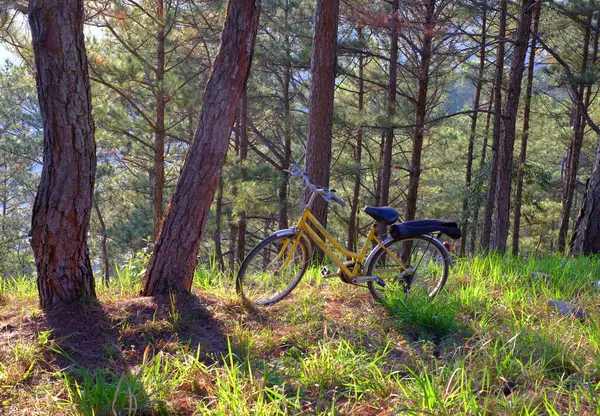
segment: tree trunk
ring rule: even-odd
[[[507,249],[507,242],[510,224],[510,203],[514,146],[516,134],[516,125],[521,91],[521,87],[531,29],[533,10],[537,0],[523,0],[521,6],[518,26],[515,38],[507,93],[502,118],[502,125],[500,137],[498,159],[498,180],[495,198],[496,212],[494,228],[493,248],[503,254]]]
[[[166,213],[161,230],[147,268],[143,293],[147,296],[167,293],[171,291],[189,291],[191,287],[200,241],[219,180],[236,114],[237,104],[244,89],[249,72],[258,24],[260,0],[229,0],[226,21],[221,37],[221,43],[204,96],[202,109],[198,126],[193,143],[186,157],[180,178]]]
[[[237,228],[237,224],[235,220],[234,222],[233,212],[230,217],[229,226],[229,242],[227,256],[228,254],[228,266],[230,271],[234,271],[236,267],[237,241],[237,234],[238,236]]]
[[[241,178],[243,184],[247,179],[247,171],[246,164],[248,149],[248,138],[247,129],[248,121],[247,103],[248,103],[246,91],[243,92],[241,101],[239,131],[240,135],[239,154],[239,159],[238,159],[241,172]],[[239,213],[237,245],[236,256],[240,263],[245,257],[246,233],[246,215],[245,210],[241,209]]]
[[[0,190],[3,190],[2,195],[2,220],[0,223],[0,230],[3,239],[7,239],[7,228],[6,224],[8,208],[9,189],[8,188],[7,163],[3,163],[5,164],[0,165],[1,170],[0,170],[3,174],[2,185],[0,188]]]
[[[357,132],[357,136],[355,148],[355,173],[353,193],[348,230],[348,250],[353,251],[357,250],[356,244],[358,227],[357,219],[361,180],[362,168],[361,169],[362,157],[363,127],[360,125]],[[359,61],[358,66],[359,71],[358,76],[358,106],[359,116],[362,117],[364,108],[364,56],[360,52],[358,57]],[[361,48],[364,41],[364,37],[361,27],[357,31]]]
[[[381,196],[382,170],[381,168],[377,170],[377,179],[375,183],[375,199],[374,206],[378,207],[381,206]],[[383,164],[383,158],[385,145],[385,141],[386,135],[384,130],[381,134],[381,139],[379,147],[378,160],[378,165],[381,167]]]
[[[398,62],[398,22],[399,0],[393,0],[390,23],[390,54],[389,77],[388,89],[387,112],[388,123],[392,124],[396,111],[397,74]],[[389,203],[389,194],[391,178],[392,155],[394,136],[394,127],[387,127],[384,131],[383,157],[380,177],[381,182],[379,187],[380,195],[379,202],[381,206],[387,206]],[[387,228],[384,224],[379,224],[379,234],[383,235]]]
[[[572,254],[576,256],[584,254],[586,255],[600,253],[600,135],[598,135],[599,142],[596,152],[595,163],[584,200],[581,214],[578,220],[578,224],[572,250]]]
[[[579,166],[579,159],[583,142],[583,138],[585,130],[585,121],[582,113],[582,109],[576,106],[576,111],[574,125],[574,136],[569,146],[568,159],[566,177],[563,190],[563,208],[561,214],[561,225],[559,230],[558,245],[559,251],[563,252],[565,248],[566,237],[569,229],[569,222],[573,198],[574,193],[577,181],[577,173]],[[585,31],[581,71],[582,75],[586,70],[590,38],[590,32],[591,16],[587,21],[588,25]],[[584,85],[578,87],[580,97],[583,97]]]
[[[153,206],[153,241],[158,235],[163,215],[163,197],[165,177],[164,176],[164,158],[165,136],[165,108],[166,104],[165,100],[164,87],[165,59],[165,29],[164,0],[156,0],[157,44],[156,88],[155,95],[156,117],[155,124],[154,158],[152,200]]]
[[[311,71],[312,79],[310,93],[310,108],[308,137],[306,145],[306,170],[312,182],[318,186],[329,187],[329,174],[331,158],[333,113],[336,54],[337,33],[339,9],[339,0],[317,0],[314,17],[315,24],[311,65]],[[327,202],[321,198],[316,198],[312,210],[316,218],[325,226],[327,221]],[[305,191],[303,201],[303,205],[307,202],[310,195]]]
[[[216,195],[215,208],[215,230],[213,235],[213,239],[215,246],[215,254],[218,265],[220,271],[225,271],[225,265],[223,255],[221,238],[222,236],[222,225],[221,227],[222,220],[223,192],[223,186],[222,181],[220,179]]]
[[[482,20],[482,37],[480,45],[479,56],[480,59],[478,71],[471,123],[467,157],[466,176],[465,186],[467,193],[463,201],[463,221],[462,225],[463,231],[460,244],[460,255],[465,256],[467,237],[467,232],[469,224],[469,191],[471,186],[474,145],[477,129],[477,124],[479,112],[479,106],[485,66],[485,53],[486,37],[487,15],[487,10],[484,5]]]
[[[96,165],[94,130],[91,108],[91,99],[83,32],[84,9],[82,0],[31,0],[29,6],[29,17],[36,68],[36,80],[44,131],[44,162],[39,185],[33,209],[31,242],[36,262],[39,298],[42,308],[48,309],[59,304],[66,304],[96,297],[94,280],[86,241],[91,212]]]
[[[284,73],[284,89],[283,93],[284,103],[284,151],[282,167],[285,171],[290,168],[292,152],[291,145],[291,134],[290,103],[289,92],[291,76],[291,67],[288,63]],[[278,198],[279,207],[278,208],[278,220],[280,229],[286,229],[289,227],[288,212],[288,186],[289,178],[287,172],[283,172],[281,176],[281,183],[279,187]]]
[[[491,118],[491,111],[494,98],[493,88],[490,95],[490,100],[487,111],[486,123],[483,137],[483,141],[479,167],[479,176],[482,177],[485,169],[489,134],[489,130]],[[473,224],[471,228],[471,233],[470,250],[472,254],[476,251],[476,239],[479,226],[479,213],[481,205],[481,195],[478,193],[474,211]]]
[[[528,66],[526,94],[525,97],[523,121],[523,128],[517,180],[517,185],[515,201],[514,224],[512,240],[512,251],[513,255],[519,254],[519,241],[521,212],[523,192],[524,173],[527,155],[527,149],[530,126],[529,126],[531,106],[531,102],[535,64],[536,43],[539,23],[540,11],[540,3],[535,5],[533,21],[533,28],[531,34],[531,41]]]
[[[292,136],[290,102],[290,85],[292,76],[291,55],[291,41],[289,35],[286,35],[286,63],[284,71],[283,84],[284,125],[284,146],[282,166],[283,170],[289,170],[291,162],[292,152],[291,143],[292,145]],[[288,186],[289,178],[287,172],[282,172],[281,177],[281,182],[278,193],[278,220],[280,229],[287,229],[289,226],[288,213]],[[286,1],[285,16],[285,23],[287,28],[289,18],[289,1]]]
[[[97,215],[100,226],[101,234],[101,246],[102,254],[103,272],[104,283],[107,288],[110,282],[110,262],[108,252],[108,248],[107,244],[108,240],[108,236],[106,226],[102,215],[97,202],[94,198],[93,205]]]
[[[492,229],[492,218],[495,206],[495,196],[497,184],[498,158],[501,128],[502,108],[502,86],[504,70],[504,61],[505,49],[504,40],[498,41],[498,49],[496,59],[496,75],[494,85],[494,117],[492,147],[491,167],[488,185],[488,189],[484,213],[483,226],[481,240],[481,249],[485,251],[489,250],[490,246],[490,240]],[[506,26],[507,4],[506,0],[501,0],[501,6],[498,37],[504,39],[506,35]]]
[[[235,270],[236,266],[237,243],[238,231],[238,222],[235,217],[235,204],[237,200],[238,193],[237,180],[231,180],[231,208],[229,216],[229,242],[227,254],[228,256],[228,264],[230,271]],[[235,123],[238,127],[234,129],[233,140],[234,159],[239,159],[239,154],[241,138],[241,129],[240,125],[241,115],[241,102],[240,102],[237,110]]]
[[[577,185],[577,174],[579,166],[579,162],[585,131],[586,123],[583,114],[583,109],[576,105],[576,112],[574,124],[574,136],[569,148],[567,171],[563,191],[563,208],[561,214],[561,223],[559,231],[558,244],[558,249],[561,253],[565,251],[566,240],[569,228],[569,223],[574,193]],[[592,17],[590,16],[587,20],[584,38],[581,68],[581,74],[584,74],[588,65],[588,61],[591,32]],[[583,84],[578,85],[579,97],[583,97],[585,88]],[[587,109],[589,102],[585,104]]]
[[[407,221],[415,219],[416,214],[419,182],[421,171],[421,162],[425,124],[427,113],[427,101],[432,42],[435,35],[434,25],[435,11],[435,0],[428,0],[427,5],[425,19],[425,29],[423,35],[423,44],[421,50],[421,58],[418,85],[418,94],[416,107],[415,128],[413,136],[411,162],[410,168],[405,219]]]

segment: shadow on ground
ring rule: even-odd
[[[123,369],[142,363],[144,359],[152,356],[160,350],[173,351],[186,347],[195,352],[199,350],[201,359],[209,363],[219,360],[222,355],[227,353],[227,340],[221,323],[215,319],[206,307],[207,300],[201,297],[181,294],[173,297],[161,298],[144,297],[123,299],[115,303],[102,305],[96,302],[88,304],[83,309],[58,308],[46,313],[44,318],[58,352],[52,357],[61,369],[75,365],[88,370],[108,368],[120,374]]]

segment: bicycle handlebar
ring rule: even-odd
[[[305,183],[308,188],[313,192],[317,193],[331,205],[335,202],[339,204],[344,208],[347,204],[340,198],[333,193],[336,192],[327,188],[319,188],[313,184],[312,184],[308,175],[305,171],[299,168],[296,164],[292,163],[291,166],[292,170],[283,170],[288,173],[292,176],[301,176]]]

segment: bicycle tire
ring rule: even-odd
[[[445,286],[449,273],[451,262],[450,255],[442,242],[430,235],[422,235],[420,236],[396,239],[390,238],[383,242],[383,246],[394,253],[403,257],[404,261],[409,260],[405,266],[415,269],[413,275],[407,274],[401,266],[397,265],[396,269],[389,265],[384,264],[386,251],[380,246],[376,247],[369,256],[367,270],[367,276],[379,276],[386,283],[386,287],[382,287],[377,281],[368,281],[368,287],[371,294],[377,301],[384,302],[390,296],[397,296],[399,290],[406,294],[414,294],[418,288],[418,295],[426,295],[430,298],[434,298]],[[386,271],[386,276],[380,276],[381,271]],[[410,247],[411,252],[407,254],[407,247]],[[422,273],[433,274],[433,276],[426,276]],[[417,270],[422,266],[425,272]],[[390,274],[393,274],[393,280],[390,279]]]
[[[291,230],[282,230],[272,235],[259,243],[251,250],[242,263],[236,278],[236,291],[246,306],[267,306],[279,302],[291,293],[303,277],[309,265],[311,254],[311,246],[309,241],[304,235],[300,238],[288,265],[278,273],[280,274],[284,271],[290,270],[292,276],[282,277],[268,270],[270,266],[275,266],[274,262],[280,255],[284,264],[289,252],[286,247],[293,248],[293,243],[297,236],[297,231]],[[296,259],[297,251],[299,254],[298,261],[290,261]],[[293,262],[295,269],[288,269]],[[270,261],[271,255],[275,257]],[[257,260],[261,264],[255,264]]]

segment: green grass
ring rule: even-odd
[[[236,301],[232,274],[220,272],[215,265],[197,269],[193,291],[204,298],[210,313],[222,326],[230,348],[213,362],[202,360],[203,339],[197,348],[176,336],[189,320],[174,307],[174,298],[163,314],[139,324],[134,317],[114,317],[116,327],[152,344],[168,338],[170,347],[148,348],[126,363],[117,362],[105,368],[89,369],[76,364],[61,371],[51,357],[62,355],[49,332],[35,333],[28,325],[43,316],[35,306],[37,296],[34,279],[25,276],[0,282],[0,327],[8,324],[14,333],[0,348],[0,402],[9,415],[18,409],[40,414],[240,414],[244,415],[311,414],[503,414],[536,415],[597,414],[600,404],[600,294],[600,257],[572,259],[557,257],[530,259],[492,255],[470,259],[457,259],[445,289],[431,302],[403,296],[391,300],[385,307],[372,302],[366,290],[321,278],[317,270],[312,269],[289,299],[264,311],[260,316],[247,315]],[[108,306],[136,298],[145,262],[137,258],[120,268],[110,288],[97,285],[101,302]],[[548,305],[548,300],[563,300],[582,306],[589,316],[583,321],[565,317]],[[131,347],[120,344],[121,352]]]

